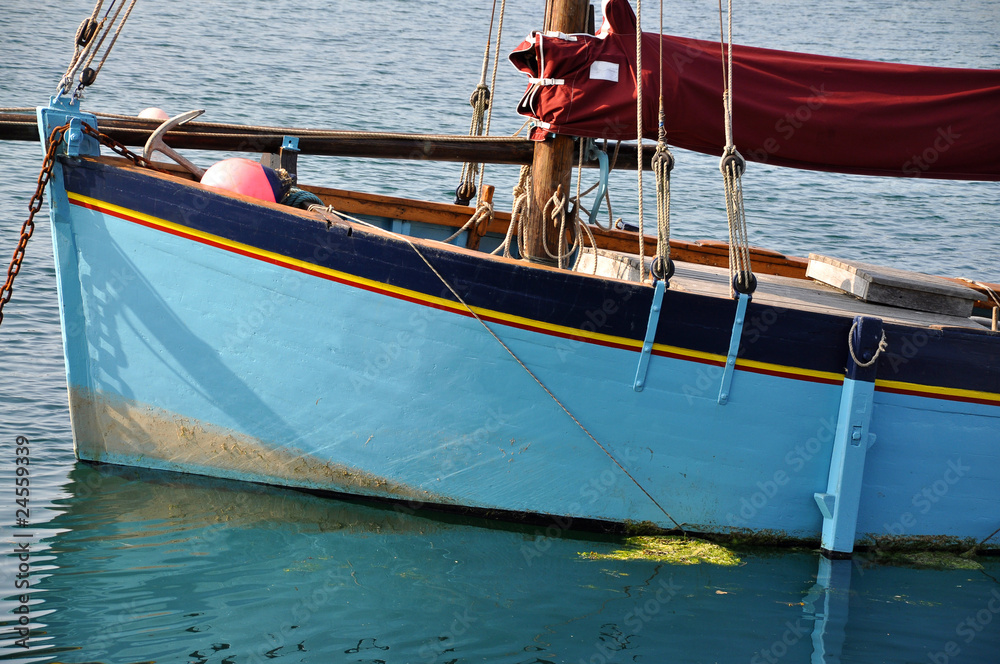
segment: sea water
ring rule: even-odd
[[[602,559],[621,543],[568,530],[489,523],[232,482],[79,464],[73,458],[47,217],[33,238],[0,332],[0,526],[7,555],[0,557],[0,660],[11,661],[112,662],[770,662],[878,662],[987,663],[1000,661],[1000,564],[990,559],[960,570],[885,565],[863,555],[848,563],[830,563],[810,550],[739,549],[739,566]],[[88,109],[129,114],[154,105],[173,113],[204,107],[206,121],[360,130],[465,133],[469,122],[468,97],[479,79],[492,1],[415,3],[402,0],[276,2],[213,0],[197,3],[141,0],[83,106]],[[998,183],[943,182],[806,173],[751,164],[744,180],[751,243],[802,256],[812,251],[938,274],[1000,282]],[[924,65],[1000,68],[1000,11],[994,2],[780,1],[734,3],[735,41],[758,46]],[[0,108],[45,104],[69,61],[75,29],[93,5],[77,0],[9,0],[0,12]],[[450,202],[461,165],[301,157],[298,169],[302,182]],[[716,159],[678,150],[672,188],[673,234],[680,239],[726,238],[724,202]],[[34,189],[42,156],[38,144],[0,142],[0,258],[6,266]],[[665,32],[706,39],[718,36],[717,3],[700,0],[665,4]],[[524,121],[511,111],[525,80],[500,58],[492,132],[511,135]],[[503,31],[503,58],[529,30],[541,27],[541,1],[509,0]],[[637,224],[635,173],[613,173],[615,215]],[[31,463],[27,526],[17,529],[16,467],[18,455]],[[485,181],[497,185],[497,204],[508,206],[517,168],[489,167]],[[659,7],[645,2],[643,29],[656,30]],[[205,167],[223,154],[192,153],[188,156]],[[30,629],[27,650],[16,643],[25,621]],[[653,209],[652,180],[646,179],[646,211]],[[15,550],[30,551],[26,573]]]

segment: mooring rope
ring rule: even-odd
[[[991,327],[992,331],[998,331],[1000,320],[1000,298],[995,290],[985,283],[962,277],[958,279],[971,285],[976,286],[985,290],[989,298],[993,301]]]
[[[402,236],[429,268],[465,308],[487,331],[517,363],[562,410],[608,457],[650,500],[681,532],[685,532],[683,528],[615,457],[578,419],[500,338],[463,299],[419,250],[414,243],[404,236]]]
[[[475,225],[484,224],[488,225],[494,219],[494,210],[492,202],[482,200],[478,203],[475,213],[460,228],[441,242],[450,243],[463,232],[471,228]]]

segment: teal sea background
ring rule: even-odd
[[[736,567],[595,559],[580,554],[612,552],[619,544],[597,535],[476,520],[315,496],[277,488],[77,463],[72,450],[47,210],[45,206],[0,331],[0,530],[7,555],[0,556],[0,661],[241,663],[248,662],[720,662],[1000,663],[1000,560],[982,559],[971,569],[929,569],[881,564],[867,555],[833,566],[810,550],[745,549]],[[174,114],[203,107],[206,121],[358,130],[467,133],[471,109],[467,100],[479,79],[492,1],[418,3],[404,0],[269,2],[140,0],[107,63],[82,103],[86,109],[130,115],[152,105]],[[798,255],[814,252],[933,273],[1000,283],[1000,184],[863,177],[785,170],[751,163],[744,181],[751,244]],[[1000,68],[1000,4],[989,1],[735,1],[735,41],[762,47],[934,66]],[[0,108],[45,104],[68,63],[77,26],[94,5],[77,0],[7,0],[0,12]],[[298,177],[307,183],[450,202],[459,180],[460,164],[301,157]],[[672,233],[680,239],[726,238],[724,198],[716,158],[678,150],[672,186]],[[7,266],[42,163],[39,144],[0,141],[0,261]],[[542,0],[507,0],[492,133],[513,134],[524,121],[512,111],[526,83],[503,58],[542,18]],[[665,32],[706,39],[718,38],[718,3],[699,0],[665,3]],[[15,532],[30,532],[30,650],[16,645],[19,623]],[[30,440],[30,529],[15,529],[15,437]],[[635,173],[613,173],[615,215],[636,224]],[[489,167],[485,181],[497,185],[497,205],[508,208],[517,168]],[[657,28],[659,7],[646,1],[641,17],[645,31]],[[226,155],[186,153],[203,167]],[[645,210],[655,210],[652,179],[647,175]]]

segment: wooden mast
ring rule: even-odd
[[[549,264],[555,264],[546,251],[546,245],[553,254],[560,245],[559,226],[551,222],[551,215],[542,215],[554,193],[559,192],[564,201],[569,201],[571,171],[573,166],[574,142],[572,137],[558,135],[536,144],[533,151],[531,201],[525,227],[526,241],[524,247],[525,258],[531,261]],[[547,0],[545,30],[569,34],[585,32],[589,16],[589,0]],[[573,233],[572,227],[567,223],[567,233]]]

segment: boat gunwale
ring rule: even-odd
[[[348,202],[357,207],[357,201],[364,201],[366,211],[370,205],[411,212],[397,218],[403,221],[416,221],[458,229],[463,226],[475,211],[474,207],[315,185],[297,184],[298,187],[317,195],[326,202],[340,203]],[[729,246],[727,242],[711,239],[686,240],[670,239],[671,255],[675,261],[694,264],[728,268]],[[763,247],[751,246],[751,260],[755,273],[811,281],[806,275],[809,258],[784,253]],[[620,229],[607,229],[591,224],[589,228],[597,241],[599,249],[634,254],[638,245],[638,232]],[[975,282],[959,277],[931,275],[976,291],[983,298],[974,302],[976,309],[987,310],[1000,306],[992,300],[988,288],[1000,293],[1000,283]],[[188,184],[199,185],[183,167],[171,163],[155,162],[160,174],[176,177]],[[496,210],[484,233],[505,234],[511,218],[511,212]],[[132,170],[151,171],[120,157],[100,156],[86,159]],[[646,234],[644,244],[646,257],[654,257],[656,249],[656,237]],[[376,211],[350,213],[378,215]],[[531,264],[535,267],[549,267],[542,264]],[[472,250],[480,256],[487,252]],[[286,206],[280,206],[286,210],[297,210]],[[457,245],[449,245],[454,249],[463,249]]]
[[[417,290],[412,298],[387,281],[388,291],[374,283],[359,287],[466,316],[479,318],[483,321],[512,326],[577,341],[639,352],[642,346],[641,336],[631,337],[590,332],[512,313],[489,309],[443,298],[431,298]],[[412,248],[420,247],[440,257],[450,255],[479,260],[487,257],[518,272],[529,271],[544,272],[555,278],[576,278],[595,279],[636,289],[651,298],[652,289],[649,285],[611,277],[597,276],[509,259],[429,239],[406,236],[366,224],[344,220],[344,224],[354,232],[366,233],[386,241],[407,243]],[[1000,405],[1000,391],[967,390],[945,381],[919,383],[881,378],[875,381],[878,391],[990,405]],[[293,214],[306,222],[329,226],[324,220],[314,213],[206,187],[191,180],[127,165],[124,169],[136,174],[179,184],[237,202],[265,208],[283,214]],[[842,384],[844,374],[742,357],[736,363],[737,369],[787,378],[832,384]],[[652,354],[721,367],[725,365],[726,357],[722,352],[704,352],[697,349],[658,342],[653,344]],[[923,328],[890,323],[887,329],[899,328],[924,329],[937,335],[968,336],[973,343],[983,337],[998,336],[988,330],[971,328],[935,330],[930,326]],[[831,313],[798,309],[799,317],[819,316],[846,329],[852,319],[850,312]],[[707,293],[687,293],[671,291],[672,297],[692,297],[715,302],[715,307],[731,305],[733,299]],[[120,164],[101,158],[88,158],[80,161],[92,162],[100,167],[115,168]],[[293,268],[307,273],[317,266],[312,263]],[[239,252],[260,259],[259,251]],[[353,277],[344,282],[357,286],[357,279]],[[188,238],[200,242],[196,236]],[[418,249],[417,254],[426,260]]]

